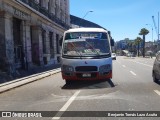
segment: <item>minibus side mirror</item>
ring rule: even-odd
[[[111,38],[111,46],[114,46],[114,39]]]

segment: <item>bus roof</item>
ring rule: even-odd
[[[66,31],[66,33],[69,32],[106,32],[108,31],[102,28],[72,28],[74,29],[70,29]]]

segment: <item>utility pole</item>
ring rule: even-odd
[[[153,21],[156,33],[157,33],[157,46],[158,44],[157,49],[158,51],[160,46],[160,43],[159,34],[160,36],[159,31],[159,11],[158,14],[158,26],[156,26],[156,22],[155,21],[154,16],[152,16]]]
[[[158,42],[159,40],[159,34],[160,36],[159,31],[159,11],[158,14]]]
[[[157,37],[158,37],[158,31],[157,26],[153,15],[152,17],[153,21],[156,33],[157,33]],[[157,38],[157,39],[158,39],[159,38]]]

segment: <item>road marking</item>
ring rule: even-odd
[[[135,77],[136,75],[133,71],[130,71]]]
[[[127,66],[123,65],[121,65],[125,68]]]
[[[153,91],[156,92],[160,97],[160,91],[156,90]]]
[[[118,61],[117,61],[116,62],[120,64],[122,63]]]
[[[133,62],[144,65],[149,67],[153,67],[153,66],[141,63],[136,61],[131,61]]]
[[[51,118],[55,120],[61,119],[60,118],[62,115],[67,109],[75,99],[78,95],[80,93],[80,89],[78,92],[77,90],[74,94],[66,103],[59,111],[55,116],[55,117]],[[57,115],[59,117],[56,117]]]

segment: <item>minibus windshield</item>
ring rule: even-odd
[[[106,54],[110,53],[110,46],[107,37],[106,33],[96,32],[77,32],[73,33],[66,33],[65,39],[63,45],[63,55],[74,56],[93,56],[108,55]]]

